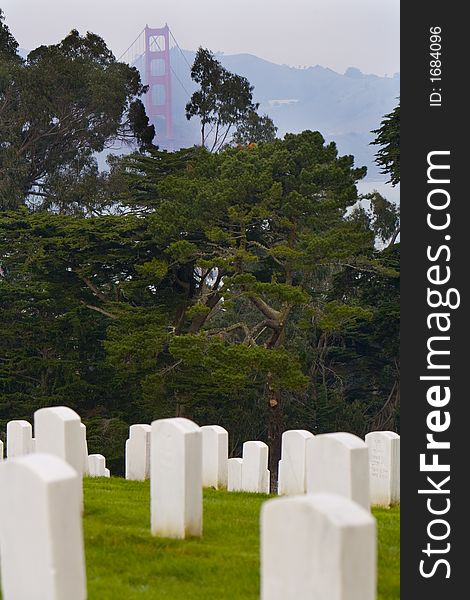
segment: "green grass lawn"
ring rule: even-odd
[[[204,535],[203,539],[175,540],[153,538],[150,534],[149,483],[131,482],[116,478],[106,479],[85,479],[85,515],[84,522],[89,600],[169,599],[174,600],[254,600],[259,598],[259,510],[266,497],[262,495],[220,492],[204,490]],[[379,546],[379,583],[378,600],[399,600],[399,510],[395,508],[390,510],[373,510],[378,522]]]

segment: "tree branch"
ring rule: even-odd
[[[251,336],[254,342],[264,331],[267,327],[274,330],[278,330],[279,326],[277,322],[272,320],[266,319],[257,324],[251,331]]]
[[[269,249],[261,243],[254,240],[252,240],[248,242],[249,247],[250,246],[255,246],[260,248],[264,250],[269,257],[275,262],[284,268],[285,268],[285,264],[276,257],[269,253]]]
[[[238,329],[242,329],[245,334],[245,342],[247,338],[251,338],[249,329],[245,322],[239,322],[225,328],[220,328],[206,331],[206,333],[211,336],[216,335],[227,334]]]
[[[392,247],[395,243],[397,238],[400,233],[400,227],[397,227],[388,245],[387,244],[387,248]]]
[[[232,124],[230,124],[227,129],[224,136],[223,136],[222,140],[218,146],[216,150],[217,151],[219,151],[223,145],[232,127]]]
[[[95,311],[114,320],[118,320],[118,317],[115,315],[99,307],[87,304],[84,302],[81,303],[87,308]]]
[[[265,317],[271,321],[279,322],[282,316],[280,312],[273,308],[268,305],[265,301],[258,297],[253,295],[249,295],[248,298],[255,306],[259,311],[263,313]]]
[[[88,288],[92,290],[97,297],[104,302],[108,302],[108,300],[103,292],[101,292],[98,288],[90,279],[86,277],[81,275],[75,271],[80,279],[86,284]]]

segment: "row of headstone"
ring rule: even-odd
[[[268,469],[268,446],[264,443],[260,441],[248,441],[243,444],[243,454],[242,458],[233,458],[228,460],[228,491],[239,491],[260,493],[264,493],[268,494],[270,489],[270,473]]]
[[[344,433],[324,434],[316,436],[305,430],[284,431],[282,442],[282,453],[279,465],[279,493],[285,495],[319,492],[339,493],[366,506],[371,504],[386,506],[399,502],[400,494],[399,471],[400,458],[399,435],[393,432],[373,432],[367,435],[365,443],[354,435]],[[23,456],[34,451],[47,452],[62,458],[82,474],[94,477],[110,477],[102,455],[87,455],[86,428],[74,411],[65,407],[53,407],[35,411],[36,440],[32,436],[32,426],[26,421],[11,421],[7,426],[7,457]],[[202,473],[203,485],[237,491],[269,493],[268,447],[263,442],[249,441],[243,445],[243,458],[228,459],[228,433],[221,426],[205,426],[200,429],[202,437]],[[151,429],[150,425],[132,425],[126,447],[126,479],[144,480],[150,476],[150,449]]]
[[[363,440],[349,433],[337,433],[323,434],[315,436],[306,430],[293,430],[284,432],[282,439],[281,458],[279,468],[279,494],[288,495],[294,495],[308,493],[330,493],[337,494],[355,501],[365,508],[370,507],[368,449]]]
[[[388,506],[399,501],[399,436],[392,432],[376,432],[367,435],[366,442],[350,433],[335,433],[316,436],[305,430],[284,431],[282,442],[282,454],[279,466],[279,493],[285,495],[319,492],[339,493],[367,507],[371,504]],[[201,426],[203,450],[202,470],[204,487],[226,488],[230,491],[269,493],[268,446],[262,442],[254,441],[244,442],[242,458],[227,459],[228,449],[228,433],[220,426]],[[131,479],[145,479],[150,469],[150,425],[136,425],[132,427],[126,451],[126,478]],[[131,453],[129,446],[134,442],[135,451]]]
[[[261,520],[261,600],[284,600],[288,598],[314,598],[320,600],[374,600],[376,585],[376,539],[375,522],[368,509],[368,496],[359,492],[354,480],[364,483],[368,491],[368,468],[367,449],[362,441],[349,434],[334,434],[327,436],[317,436],[318,461],[312,465],[319,471],[323,460],[322,473],[316,485],[338,487],[338,494],[315,493],[272,500],[263,505]],[[203,437],[201,428],[189,420],[177,418],[154,421],[151,428],[151,530],[155,536],[179,538],[202,535]],[[229,460],[229,486],[233,464],[237,466],[240,485],[248,488],[261,486],[267,472],[267,452],[261,442],[248,442],[244,445],[243,458]],[[335,455],[334,465],[347,481],[341,485],[326,476],[326,469],[332,466],[328,453]],[[356,496],[357,502],[347,496]]]
[[[261,600],[284,600],[288,598],[324,600],[376,600],[376,523],[370,512],[355,502],[340,495],[319,493],[272,499],[263,504],[261,514]]]
[[[6,453],[8,458],[16,458],[36,452],[41,453],[48,453],[63,459],[74,468],[80,475],[101,476],[109,477],[109,470],[101,466],[101,458],[96,464],[96,459],[90,459],[93,465],[98,464],[91,469],[87,446],[86,427],[81,421],[79,415],[68,407],[49,407],[37,410],[34,415],[35,437],[33,439],[33,429],[31,424],[24,420],[14,420],[7,423],[7,444]]]
[[[284,495],[294,495],[308,493],[335,493],[350,499],[367,508],[371,505],[388,506],[400,502],[400,436],[393,432],[373,432],[367,435],[365,441],[349,433],[334,433],[314,435],[302,429],[283,432],[281,458],[279,465],[279,480],[278,493]]]
[[[202,472],[203,486],[218,489],[227,487],[228,451],[228,432],[223,428],[217,425],[209,425],[200,428],[202,436]],[[129,438],[126,442],[125,455],[125,477],[129,480],[147,480],[150,476],[151,426],[144,424],[138,424],[130,426]]]
[[[0,531],[2,568],[1,573],[2,593],[5,600],[43,600],[84,600],[86,596],[86,580],[81,513],[81,480],[79,472],[62,459],[48,454],[35,453],[3,462],[0,466]],[[270,500],[263,505],[261,519],[261,600],[284,600],[288,598],[315,598],[319,600],[374,600],[376,585],[376,540],[375,521],[366,508],[341,494],[310,493],[305,495]],[[202,483],[203,434],[196,424],[186,419],[155,420],[151,428],[151,528],[154,535],[178,538],[202,535]],[[353,451],[359,449],[356,440],[347,439],[344,434],[323,446],[336,452],[335,443]],[[250,462],[250,454],[259,445],[251,443],[247,448],[246,457]],[[337,459],[338,470],[343,470],[344,459]],[[31,531],[31,521],[37,526]]]

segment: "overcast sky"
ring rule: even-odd
[[[56,43],[74,27],[85,33],[88,29],[102,36],[116,55],[120,56],[146,24],[157,27],[167,23],[182,48],[194,50],[200,45],[229,54],[246,52],[280,64],[299,65],[321,65],[342,72],[349,66],[359,67],[364,73],[391,74],[399,71],[399,0],[127,0],[0,0],[10,30],[23,48],[32,49],[41,44]]]

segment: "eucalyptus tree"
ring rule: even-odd
[[[145,147],[151,144],[155,131],[149,123],[140,97],[147,90],[142,84],[137,70],[117,61],[102,38],[89,32],[83,37],[75,29],[58,44],[40,47],[30,52],[25,62],[15,58],[16,43],[2,24],[2,44],[4,48],[0,55],[0,186],[1,208],[13,208],[29,201],[36,208],[56,207],[68,211],[79,210],[81,204],[91,204],[93,196],[99,196],[101,185],[95,155],[118,141],[132,142]]]
[[[232,73],[226,69],[222,65],[208,49],[200,47],[197,52],[191,70],[191,77],[199,87],[192,95],[186,106],[186,116],[188,120],[194,117],[198,117],[201,124],[201,145],[213,151],[218,151],[232,140],[232,135],[235,143],[245,143],[264,141],[270,141],[275,138],[276,128],[268,115],[258,116],[257,111],[259,104],[253,102],[253,87],[245,77]]]

